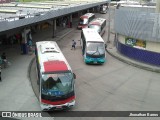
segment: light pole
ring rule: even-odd
[[[159,13],[160,11],[160,1],[158,0],[156,2],[156,12]]]
[[[109,8],[108,6],[109,10],[109,16],[108,29],[108,36],[107,43],[110,43],[110,0],[109,2]]]

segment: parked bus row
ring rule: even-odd
[[[106,60],[106,56],[105,51],[106,43],[105,45],[104,41],[101,36],[104,34],[106,27],[106,19],[102,18],[95,18],[95,14],[91,13],[89,13],[82,15],[80,18],[79,25],[78,23],[78,28],[80,28],[82,29],[81,36],[80,45],[81,43],[83,58],[84,58],[84,62],[88,64],[103,64]],[[82,26],[82,23],[86,23],[84,24]]]
[[[101,35],[103,35],[104,31],[105,33],[106,25],[106,19],[102,18],[95,18],[95,14],[91,13],[87,13],[83,15],[80,17],[79,23],[77,28],[80,29],[86,28],[90,28],[94,29]]]

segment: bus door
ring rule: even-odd
[[[83,56],[84,55],[86,46],[86,42],[82,31],[81,34],[81,40],[82,52]]]

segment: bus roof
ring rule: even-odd
[[[89,24],[90,25],[102,25],[102,23],[105,23],[103,22],[107,20],[103,18],[96,18],[92,20]]]
[[[93,29],[89,28],[86,28],[82,29],[83,32],[86,39],[85,38],[86,42],[104,42],[104,41],[97,31]]]
[[[88,18],[94,15],[93,13],[87,13],[83,15],[79,18]]]
[[[71,69],[68,63],[60,49],[55,41],[43,41],[39,42],[36,42],[36,47],[38,55],[38,61],[40,65],[40,71],[43,73],[52,73],[56,72],[65,71],[71,70]]]
[[[103,22],[107,20],[103,18],[96,18],[94,19],[88,24],[93,25],[102,25],[102,23],[105,23]]]

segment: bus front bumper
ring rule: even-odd
[[[105,58],[86,58],[84,59],[85,63],[90,64],[102,64],[106,62]]]
[[[42,111],[49,111],[58,110],[62,110],[69,109],[75,105],[75,100],[73,100],[64,104],[58,105],[53,105],[49,104],[41,103],[41,107]]]

